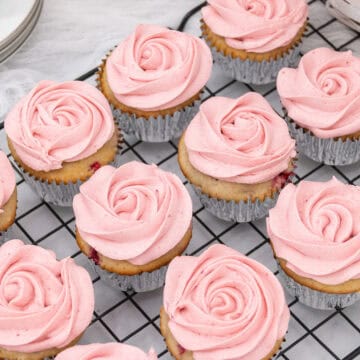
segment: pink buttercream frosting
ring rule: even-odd
[[[304,24],[308,15],[308,7],[305,0],[208,0],[208,5],[202,9],[202,15],[205,22],[211,29],[216,34],[224,37],[226,42],[230,47],[247,51],[261,53],[270,51],[277,48],[285,46],[293,41],[300,29]]]
[[[0,150],[0,215],[3,211],[2,208],[8,201],[13,193],[15,189],[16,183],[14,171],[6,155]]]
[[[351,51],[339,52],[326,48],[319,48],[309,52],[303,56],[297,69],[283,68],[278,75],[277,87],[281,100],[289,115],[297,124],[304,128],[309,129],[312,133],[321,138],[330,138],[353,134],[360,130],[360,118],[358,109],[360,105],[360,59],[353,56]]]
[[[290,160],[296,156],[295,141],[291,139],[285,121],[280,117],[276,113],[262,96],[251,91],[238,99],[233,99],[222,97],[213,97],[202,104],[199,112],[190,123],[185,134],[185,142],[191,164],[199,171],[212,177],[230,182],[245,183],[251,184],[263,182],[272,179],[282,172],[288,169]]]
[[[106,64],[107,81],[114,95],[119,101],[127,106],[148,111],[153,111],[171,108],[188,100],[199,92],[204,86],[210,77],[212,66],[212,57],[210,51],[205,43],[197,37],[155,25],[138,25],[134,33],[120,43],[107,59]]]
[[[164,308],[169,318],[169,327],[176,340],[184,349],[192,351],[195,360],[223,359],[232,360],[258,360],[263,358],[271,352],[277,340],[283,338],[287,330],[289,321],[289,312],[282,287],[275,276],[263,265],[223,245],[214,245],[198,257],[186,256],[177,257],[170,264],[167,272],[164,293]]]
[[[152,348],[147,355],[141,350],[133,346],[128,345],[120,343],[107,343],[105,344],[101,344],[81,345],[70,348],[62,352],[56,356],[56,360],[102,360],[157,360],[158,358],[154,350]]]
[[[103,167],[96,172],[94,176],[80,187],[80,194],[75,196],[73,204],[77,229],[84,240],[98,252],[112,259],[121,260],[126,260],[135,265],[144,265],[164,255],[180,242],[191,225],[192,213],[192,201],[185,187],[176,175],[162,170],[155,165],[148,165],[134,161],[124,165],[117,169],[110,166]]]
[[[0,347],[12,351],[29,353],[41,351],[53,348],[61,348],[66,346],[81,334],[91,322],[94,306],[94,296],[92,283],[89,275],[85,269],[76,265],[72,259],[68,258],[57,261],[53,252],[34,245],[25,245],[21,240],[11,240],[0,247]]]
[[[268,233],[277,257],[286,260],[286,266],[301,276],[313,279],[328,285],[337,285],[352,279],[360,279],[360,187],[343,184],[334,177],[330,182],[317,182],[303,181],[297,186],[290,184],[285,187],[281,193],[275,208],[271,209],[267,221]]]
[[[90,156],[102,147],[111,137],[114,133],[114,122],[111,109],[105,97],[94,87],[84,82],[78,81],[71,81],[60,83],[49,81],[40,81],[33,90],[18,103],[5,119],[5,130],[21,160],[28,166],[37,171],[49,171],[62,168],[62,162],[73,162]]]

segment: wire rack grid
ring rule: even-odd
[[[146,350],[153,346],[162,360],[171,359],[159,330],[159,312],[162,302],[162,289],[142,294],[119,292],[109,287],[100,280],[89,265],[88,261],[78,249],[74,240],[74,216],[71,208],[61,208],[43,202],[23,180],[11,157],[7,146],[5,133],[0,123],[0,148],[8,154],[16,172],[19,198],[17,219],[11,230],[11,237],[22,239],[30,243],[54,250],[59,258],[70,256],[79,264],[87,268],[92,276],[96,299],[96,304],[92,322],[81,341],[83,343],[118,341],[134,345]],[[177,150],[177,141],[153,144],[141,142],[130,136],[125,136],[122,158],[123,163],[134,160],[150,163],[155,163],[165,170],[176,173],[183,181],[192,196],[194,208],[193,221],[193,238],[186,252],[196,256],[213,243],[219,243],[228,245],[263,263],[277,275],[276,266],[268,241],[264,220],[243,224],[230,223],[217,219],[204,209],[179,169],[176,158]],[[313,310],[301,304],[294,298],[287,295],[287,300],[291,313],[289,330],[278,358],[282,360],[351,360],[360,359],[360,303],[356,304],[344,310],[328,311]],[[309,0],[310,12],[309,26],[303,44],[303,53],[315,47],[325,46],[338,50],[351,49],[356,53],[360,54],[360,34],[347,28],[329,15],[322,0]],[[217,95],[233,97],[237,97],[249,91],[256,91],[264,95],[277,111],[281,113],[281,106],[274,84],[263,86],[252,86],[240,83],[225,77],[215,65],[211,78],[206,87],[206,98]],[[300,155],[296,172],[296,182],[304,179],[323,181],[335,176],[344,182],[360,185],[360,165],[337,167],[318,164]],[[182,30],[187,23],[186,30],[199,35],[199,11],[200,5],[185,16],[179,28]],[[95,85],[95,68],[78,78]]]

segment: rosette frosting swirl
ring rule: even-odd
[[[169,327],[174,337],[182,347],[193,352],[194,360],[222,359],[237,360],[258,360],[267,356],[271,351],[278,340],[283,338],[287,329],[289,320],[289,311],[285,301],[283,289],[274,275],[263,265],[223,245],[214,245],[198,257],[184,256],[175,258],[170,264],[168,269],[164,291],[164,307],[169,319]]]
[[[254,52],[263,53],[289,44],[294,39],[301,28],[305,23],[308,13],[308,7],[305,0],[209,0],[208,5],[202,9],[202,15],[205,22],[215,34],[225,37],[226,44],[233,48],[245,50],[249,52]]]
[[[41,81],[33,90],[18,103],[5,119],[5,130],[21,160],[31,168],[37,171],[49,171],[62,168],[62,162],[73,162],[90,156],[102,147],[111,137],[114,133],[114,122],[111,109],[106,99],[96,88],[82,81],[71,81],[60,83],[49,81]]]
[[[89,275],[86,270],[76,265],[73,260],[69,258],[57,261],[54,253],[37,246],[25,245],[21,240],[11,240],[0,247],[0,347],[12,351],[29,353],[64,347],[80,336],[91,321],[94,305],[94,296],[92,283]]]
[[[75,360],[73,359],[82,360],[122,360],[120,359],[129,360],[157,360],[158,358],[154,350],[152,348],[147,355],[141,350],[133,346],[128,345],[120,343],[109,343],[105,344],[101,344],[81,345],[70,348],[62,352],[56,356],[55,360]]]
[[[15,175],[11,165],[6,155],[0,150],[0,214],[3,212],[2,207],[7,203],[14,191],[16,184]]]
[[[80,235],[90,246],[103,255],[116,260],[126,260],[135,265],[144,265],[164,255],[180,242],[191,225],[192,213],[192,204],[190,196],[179,178],[171,173],[163,171],[155,165],[148,165],[134,161],[124,165],[117,169],[110,166],[105,166],[98,170],[93,177],[80,187],[80,194],[76,195],[73,204],[76,220],[76,225]]]
[[[263,97],[257,93],[251,92],[237,99],[233,99],[222,97],[214,97],[201,104],[199,112],[190,123],[185,134],[185,142],[191,164],[199,171],[212,177],[230,182],[245,183],[258,183],[268,181],[288,168],[290,160],[296,156],[295,141],[291,139],[285,121],[279,117]]]
[[[360,59],[353,56],[351,51],[339,52],[326,48],[318,48],[307,53],[302,58],[297,69],[283,68],[278,75],[277,88],[282,102],[291,118],[300,126],[307,129],[320,138],[331,138],[346,135],[350,135],[360,130],[360,119],[358,110],[360,105]]]
[[[317,182],[303,181],[297,186],[290,184],[285,187],[281,193],[275,208],[270,211],[267,221],[268,233],[272,243],[276,256],[286,261],[287,267],[301,276],[316,280],[321,283],[329,285],[338,285],[352,279],[360,279],[360,187],[343,184],[334,177],[332,180],[324,183]]]
[[[117,46],[106,61],[106,68],[107,80],[114,95],[119,101],[127,106],[148,111],[155,111],[174,107],[188,100],[199,92],[204,86],[210,77],[212,66],[212,57],[210,51],[205,43],[197,37],[155,25],[138,25],[135,32]]]

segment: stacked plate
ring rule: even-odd
[[[0,0],[0,63],[6,59],[17,50],[30,34],[37,22],[41,11],[43,0]]]

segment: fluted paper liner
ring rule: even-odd
[[[166,272],[168,266],[163,266],[156,270],[152,272],[144,272],[138,275],[122,275],[105,270],[98,266],[90,259],[89,259],[96,273],[99,275],[101,279],[109,285],[122,291],[126,291],[145,292],[154,290],[159,288],[163,286],[165,282]]]
[[[79,180],[75,183],[69,183],[67,184],[63,183],[57,184],[54,182],[49,183],[45,181],[38,180],[28,173],[23,170],[22,167],[17,164],[22,175],[26,183],[28,183],[42,199],[46,202],[59,206],[67,207],[72,206],[73,198],[78,192],[79,194],[79,189],[83,182]],[[113,162],[109,164],[116,167],[120,166],[120,157],[121,148],[119,147]]]
[[[0,246],[4,244],[6,241],[6,236],[5,231],[0,231]]]
[[[241,60],[240,58],[234,58],[230,56],[226,56],[214,47],[207,41],[210,48],[215,63],[219,65],[223,72],[232,78],[244,83],[255,84],[266,84],[275,82],[278,74],[281,69],[285,67],[291,67],[293,68],[297,66],[300,59],[300,47],[296,46],[276,60],[264,61]]]
[[[164,142],[180,137],[194,116],[198,113],[201,102],[201,99],[195,101],[192,105],[184,107],[183,109],[172,114],[168,114],[164,116],[151,117],[147,119],[143,117],[138,117],[134,114],[124,112],[112,106],[114,116],[117,120],[123,132],[128,134],[132,134],[142,141],[153,142]]]
[[[285,114],[285,119],[288,124],[289,130],[291,135],[296,141],[297,150],[316,162],[324,163],[328,165],[347,165],[355,163],[360,160],[360,140],[347,139],[345,142],[341,139],[325,138],[319,138],[296,124],[289,116]]]
[[[302,303],[308,306],[316,309],[327,310],[333,310],[339,308],[344,308],[349,306],[360,300],[360,294],[359,292],[344,294],[335,294],[317,291],[310,288],[302,285],[296,282],[283,271],[280,265],[278,265],[279,273],[279,279],[284,288],[288,291],[288,293],[297,298]]]

